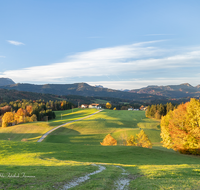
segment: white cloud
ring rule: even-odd
[[[0,56],[0,58],[6,58],[6,56]]]
[[[77,53],[73,55],[67,57],[67,61],[60,63],[56,63],[48,65],[40,66],[29,67],[17,70],[8,70],[4,72],[0,77],[5,77],[12,78],[16,82],[21,82],[44,83],[58,83],[62,82],[66,83],[67,80],[77,77],[92,77],[116,75],[123,79],[123,77],[129,72],[138,73],[142,71],[146,71],[150,72],[159,69],[167,70],[168,69],[177,69],[177,73],[183,68],[194,67],[198,67],[200,60],[200,48],[196,48],[188,52],[184,53],[175,54],[173,50],[166,50],[152,45],[159,41],[152,41],[150,42],[145,42],[128,45],[113,47],[105,48],[101,48],[85,52]],[[156,85],[160,81],[154,81]],[[141,85],[140,81],[136,82]]]
[[[24,43],[16,41],[11,40],[7,40],[9,43],[17,46],[22,45],[26,45]]]
[[[139,79],[124,81],[104,81],[92,82],[88,82],[88,84],[93,85],[102,85],[107,88],[118,89],[137,89],[149,86],[150,85],[157,85],[159,86],[174,85],[186,83],[189,83],[194,86],[197,86],[200,82],[198,84],[200,77],[196,76],[198,77],[188,77],[170,78],[162,78],[144,79]]]

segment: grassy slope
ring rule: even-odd
[[[137,179],[130,182],[130,189],[198,189],[200,186],[199,178],[200,174],[200,170],[199,157],[181,155],[175,152],[169,152],[160,150],[140,148],[141,147],[124,147],[122,146],[106,147],[98,145],[95,146],[91,145],[81,145],[70,143],[42,143],[7,141],[0,141],[1,145],[0,167],[0,171],[4,174],[5,178],[0,177],[0,189],[15,189],[18,187],[28,189],[31,185],[33,189],[54,189],[53,186],[57,187],[62,187],[64,183],[71,180],[75,177],[84,176],[84,174],[95,170],[95,166],[88,166],[92,163],[107,163],[106,170],[99,174],[91,176],[91,180],[73,189],[95,189],[108,190],[113,189],[115,180],[120,176],[121,171],[112,165],[119,165],[126,169],[130,173],[129,177],[140,176]],[[6,177],[9,172],[12,174],[25,172],[27,176],[35,176],[35,178],[10,178]]]
[[[131,134],[135,135],[140,132],[140,128],[144,129],[145,133],[149,136],[150,140],[153,142],[159,143],[161,141],[160,136],[159,121],[153,120],[145,117],[145,111],[122,111],[104,110],[98,114],[84,120],[71,124],[69,124],[55,131],[45,139],[45,142],[58,142],[67,143],[71,142],[81,144],[85,144],[98,145],[108,133],[111,133],[112,135],[118,142],[120,145],[121,137],[122,135],[126,136],[130,136]]]
[[[82,176],[86,173],[94,171],[96,167],[89,165],[92,163],[97,163],[99,164],[106,163],[106,170],[96,175],[92,176],[90,180],[72,189],[78,189],[109,190],[114,188],[114,182],[121,174],[121,170],[112,165],[120,165],[130,173],[129,178],[134,179],[137,175],[138,178],[130,182],[130,189],[200,189],[200,158],[194,156],[182,155],[173,151],[165,149],[149,149],[137,147],[112,146],[108,147],[101,146],[99,143],[104,135],[111,132],[113,136],[119,137],[120,132],[125,132],[128,134],[135,134],[139,128],[144,128],[145,132],[148,133],[153,142],[159,142],[160,140],[158,135],[159,131],[158,121],[148,119],[144,117],[144,112],[112,111],[106,110],[85,120],[63,127],[56,131],[46,139],[46,143],[7,141],[0,141],[1,145],[0,153],[0,173],[3,173],[5,177],[0,177],[0,189],[59,189],[67,182],[77,177]],[[73,114],[66,112],[62,120],[69,119],[73,120],[81,115],[85,115],[87,110],[83,110],[83,113],[77,112]],[[50,125],[54,126],[63,122],[59,120],[60,111],[56,119]],[[21,176],[18,178],[8,178],[8,173],[14,174],[15,173]],[[22,177],[24,171],[26,175],[35,176],[35,178],[26,178]],[[65,142],[63,143],[50,143],[52,142]],[[97,132],[100,135],[98,138]]]
[[[72,110],[58,111],[56,113],[56,119],[52,120],[51,120],[48,122],[40,122],[26,123],[10,127],[4,128],[0,128],[0,140],[8,140],[8,139],[16,141],[22,141],[20,140],[25,139],[28,141],[36,141],[45,133],[51,129],[57,126],[70,121],[84,117],[93,113],[97,111],[96,109],[85,110],[77,109],[73,109],[73,113]],[[61,112],[62,114],[62,121],[61,118]]]

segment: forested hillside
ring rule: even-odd
[[[100,88],[92,86],[89,85],[85,83],[65,84],[47,84],[43,85],[25,84],[18,83],[18,84],[9,85],[0,87],[1,88],[12,90],[24,91],[31,92],[35,92],[49,94],[60,95],[58,96],[65,95],[79,95],[84,96],[105,97],[111,97],[124,99],[135,100],[148,100],[163,99],[163,97],[155,95],[141,94],[125,92],[122,91],[105,88]]]

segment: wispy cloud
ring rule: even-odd
[[[19,46],[20,45],[26,45],[24,43],[16,41],[11,40],[7,40],[7,42],[13,45]]]
[[[1,56],[0,54],[0,58],[6,58],[6,56]]]
[[[65,62],[51,64],[49,65],[29,67],[17,70],[9,70],[4,72],[0,77],[7,77],[12,79],[17,82],[47,83],[67,83],[68,80],[81,77],[103,77],[108,78],[105,76],[118,75],[123,81],[123,77],[129,73],[136,74],[146,71],[146,73],[150,73],[156,70],[162,70],[170,72],[173,71],[179,73],[183,71],[181,69],[200,67],[200,46],[187,52],[177,53],[177,51],[171,50],[167,50],[154,45],[158,41],[153,41],[151,42],[145,42],[128,45],[113,47],[95,49],[90,51],[78,53],[67,57]],[[138,81],[134,81],[141,85],[143,85]],[[148,76],[143,75],[144,78],[148,78]],[[154,84],[158,84],[154,80]],[[185,72],[181,74],[184,76]],[[124,80],[123,82],[124,86],[125,84]],[[119,81],[116,83],[120,84]],[[194,76],[194,73],[191,75]],[[132,84],[133,87],[133,81]]]

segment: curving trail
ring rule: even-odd
[[[99,169],[91,173],[87,174],[83,177],[79,177],[78,179],[74,180],[71,182],[65,185],[64,184],[63,190],[66,190],[70,188],[74,187],[87,180],[90,179],[90,176],[101,172],[106,169],[106,167],[99,165],[93,164],[91,165],[98,166],[99,168]]]
[[[100,110],[92,114],[82,118],[68,122],[58,126],[45,133],[37,142],[41,142],[45,139],[44,138],[48,137],[46,136],[48,135],[55,130],[67,124],[68,124],[78,121],[88,118],[91,116],[96,114],[100,112],[101,111],[103,110]]]
[[[115,166],[121,169],[123,171],[122,174],[124,177],[119,179],[115,182],[116,189],[119,190],[124,190],[128,189],[128,184],[129,186],[130,179],[125,177],[126,176],[130,174],[128,173],[127,173],[125,169],[119,166]]]

